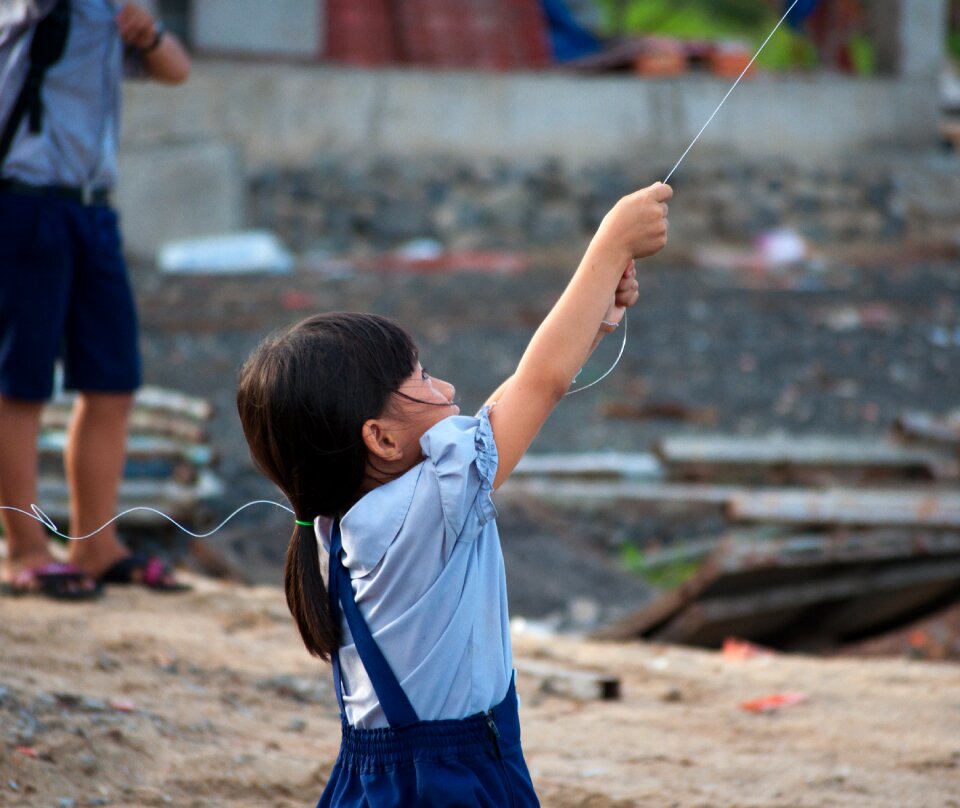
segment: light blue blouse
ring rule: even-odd
[[[400,477],[368,493],[342,517],[343,564],[349,572],[356,601],[376,641],[421,720],[456,719],[489,709],[504,699],[513,669],[504,567],[492,498],[498,456],[486,407],[476,417],[456,416],[443,419],[419,440],[425,460]],[[344,645],[339,649],[348,722],[360,728],[386,727],[387,722],[357,653],[347,625],[341,616]],[[328,569],[331,520],[320,517],[315,524],[324,579]]]

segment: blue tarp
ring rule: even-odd
[[[806,21],[814,12],[819,4],[820,0],[799,0],[795,8],[791,10],[787,18],[788,25],[797,30],[802,29]],[[785,0],[784,7],[789,10],[793,0]]]
[[[573,15],[563,0],[541,0],[548,21],[551,44],[555,61],[564,62],[595,54],[603,48],[600,38],[582,26]]]

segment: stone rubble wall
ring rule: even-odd
[[[296,252],[352,253],[393,249],[415,239],[432,238],[448,249],[516,249],[583,246],[617,198],[664,175],[668,167],[620,163],[572,167],[558,160],[519,161],[407,158],[382,158],[366,162],[333,157],[316,159],[310,167],[265,169],[250,178],[246,191],[249,224],[275,229]],[[960,239],[960,160],[954,154],[934,153],[878,155],[846,165],[819,169],[776,161],[729,164],[717,162],[684,164],[673,182],[676,196],[671,208],[672,240],[677,244],[748,242],[767,230],[790,227],[816,245],[913,240],[940,242]]]

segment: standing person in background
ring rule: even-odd
[[[799,33],[808,35],[816,48],[820,63],[824,67],[850,73],[855,72],[855,66],[850,44],[850,36],[863,21],[863,12],[859,0],[800,0],[793,9],[788,18],[788,23]],[[785,0],[784,5],[789,9],[793,4],[793,0]]]
[[[175,85],[187,79],[191,64],[185,49],[147,10],[135,4],[100,0],[5,0],[0,6],[0,369],[0,504],[26,509],[37,502],[38,440],[43,403],[52,396],[54,361],[63,357],[66,389],[79,391],[64,456],[71,503],[71,535],[83,535],[98,529],[114,515],[124,462],[128,415],[141,377],[135,308],[122,253],[117,216],[110,203],[116,180],[123,76],[144,77]],[[43,527],[34,519],[8,511],[0,512],[8,549],[3,588],[15,594],[38,593],[57,598],[80,599],[98,595],[104,582],[139,583],[157,589],[177,588],[171,572],[161,561],[133,554],[122,544],[112,525],[87,541],[70,543],[70,564],[55,564]]]

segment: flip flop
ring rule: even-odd
[[[0,584],[0,592],[13,596],[39,595],[57,600],[73,601],[92,600],[102,596],[103,590],[99,582],[73,565],[54,562],[22,570],[9,582]]]
[[[133,553],[112,564],[98,579],[99,584],[141,585],[150,590],[158,592],[178,592],[189,591],[193,587],[170,580],[174,570],[159,557]]]

